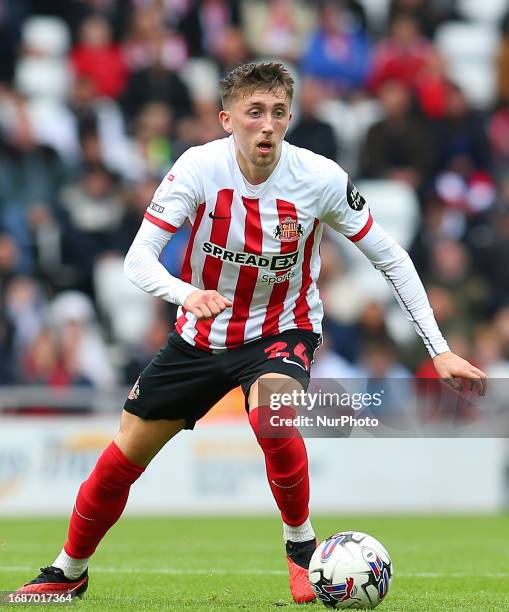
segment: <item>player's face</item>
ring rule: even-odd
[[[239,164],[246,178],[252,182],[264,180],[272,172],[280,157],[282,141],[287,130],[291,115],[289,107],[290,101],[283,90],[269,91],[261,90],[237,98],[233,101],[228,109],[220,112],[220,119],[225,130],[234,136]]]

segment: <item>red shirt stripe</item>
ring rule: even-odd
[[[256,286],[259,271],[257,267],[245,266],[240,266],[233,302],[232,313],[227,327],[226,342],[227,349],[243,344],[244,334],[250,307]],[[259,200],[246,197],[242,197],[246,212],[244,235],[244,252],[262,255],[263,239],[263,234],[260,217]]]
[[[194,244],[196,234],[202,220],[205,207],[205,203],[203,203],[198,206],[196,216],[192,228],[182,266],[181,275],[181,279],[187,283],[191,283],[192,279],[191,256]],[[186,309],[182,307],[182,313],[176,322],[175,328],[178,334],[182,334],[182,329],[187,320],[186,313]]]
[[[173,233],[177,232],[178,228],[158,218],[145,211],[144,218],[161,228]]]
[[[212,225],[210,241],[219,246],[226,247],[227,239],[231,221],[231,210],[233,199],[234,189],[224,189],[218,192]],[[217,290],[222,267],[222,261],[209,255],[206,255],[202,274],[204,289],[209,290]],[[213,319],[197,321],[195,327],[197,333],[194,339],[196,347],[210,351],[210,346],[208,340]]]
[[[288,291],[289,283],[289,279],[274,285],[271,293],[264,321],[262,327],[262,336],[275,335],[279,333],[279,318],[284,308],[284,303]],[[281,224],[288,217],[295,221],[298,221],[296,209],[294,204],[284,200],[276,199],[279,221]],[[298,248],[298,240],[293,241],[281,241],[280,246],[280,250],[281,254],[295,252]],[[277,276],[285,274],[286,272],[275,273]]]
[[[302,284],[294,309],[294,318],[296,327],[312,331],[313,327],[309,319],[309,305],[306,298],[308,291],[312,281],[310,273],[310,267],[311,257],[315,239],[316,231],[319,223],[319,219],[315,219],[312,231],[308,237],[305,244],[303,261],[302,266]]]
[[[349,238],[350,241],[355,242],[356,242],[362,239],[368,232],[372,226],[373,224],[373,218],[371,214],[371,212],[369,212],[369,216],[367,221],[363,228],[357,233]]]

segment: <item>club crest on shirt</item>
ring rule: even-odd
[[[283,222],[277,225],[273,232],[275,238],[283,242],[287,242],[294,241],[301,237],[303,233],[302,225],[295,220],[288,216],[284,220]]]
[[[349,205],[353,210],[358,211],[362,210],[365,204],[365,200],[353,183],[348,178],[347,191],[347,200]]]
[[[139,376],[129,393],[128,398],[130,400],[134,400],[138,399],[140,393],[139,382]]]

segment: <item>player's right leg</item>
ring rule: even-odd
[[[170,336],[167,344],[152,360],[133,387],[125,404],[119,433],[100,457],[91,475],[81,486],[71,518],[67,540],[62,551],[53,564],[44,570],[35,580],[21,588],[20,592],[54,592],[80,594],[88,587],[88,560],[109,528],[119,519],[127,502],[130,488],[164,444],[183,428],[190,429],[223,396],[237,384],[224,373],[215,355],[196,349],[185,342],[173,332]]]
[[[88,562],[105,534],[119,519],[126,505],[131,485],[139,478],[152,459],[166,443],[184,427],[186,420],[144,420],[125,411],[122,415],[120,430],[115,438],[99,458],[94,469],[86,481],[80,487],[70,520],[67,539],[61,552],[53,564],[45,568],[41,568],[41,572],[36,578],[19,589],[16,593],[56,593],[80,596],[85,592],[88,586]]]

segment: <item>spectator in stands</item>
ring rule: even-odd
[[[51,147],[37,144],[28,115],[25,101],[14,92],[6,91],[0,98],[0,228],[7,232],[16,243],[18,250],[18,271],[31,274],[34,268],[32,225],[37,221],[36,209],[46,211],[47,215],[52,216],[57,200],[57,194],[67,175],[67,170],[62,159]]]
[[[65,355],[60,349],[55,335],[50,330],[42,330],[34,340],[26,354],[20,372],[21,376],[20,383],[42,385],[53,387],[67,387],[73,385],[89,385],[90,381],[80,372],[74,359],[69,354]]]
[[[79,32],[79,42],[72,50],[70,58],[75,72],[78,77],[89,77],[93,82],[98,95],[115,99],[119,97],[125,88],[127,80],[127,67],[120,47],[112,41],[112,31],[107,21],[103,17],[95,15],[86,18],[81,24]]]
[[[319,23],[310,40],[307,49],[301,59],[301,67],[303,75],[307,75],[324,81],[331,88],[344,94],[351,94],[364,87],[368,75],[370,60],[370,49],[366,35],[359,29],[349,24],[346,18],[342,5],[332,0],[324,0],[320,3],[319,16]]]
[[[300,105],[299,108],[300,112],[298,120],[289,133],[287,140],[296,146],[305,147],[318,154],[320,154],[331,159],[336,160],[338,155],[338,148],[334,132],[331,125],[319,119],[317,115],[318,110],[318,106],[324,95],[324,89],[322,83],[310,78],[305,78],[301,84],[299,100]]]
[[[450,83],[447,92],[447,104],[445,116],[435,123],[436,171],[448,169],[458,173],[462,176],[467,177],[476,169],[490,170],[491,166],[491,158],[487,136],[481,115],[472,109],[460,87]]]
[[[161,102],[153,101],[142,107],[133,125],[133,136],[129,145],[129,156],[131,172],[130,180],[142,180],[148,176],[162,178],[167,168],[176,157],[173,150],[174,132],[173,115],[170,107]]]
[[[196,105],[196,114],[185,118],[179,121],[176,127],[176,131],[175,154],[178,156],[190,147],[203,144],[215,139],[225,137],[225,132],[217,121],[218,111],[216,101],[209,103],[201,103]]]
[[[319,350],[316,354],[313,364],[313,368],[312,379],[338,379],[344,381],[349,379],[353,379],[361,377],[361,372],[358,367],[353,364],[333,350],[327,338],[325,338]]]
[[[493,168],[496,175],[503,177],[509,167],[509,102],[495,111],[490,119],[488,131],[491,151],[493,158]]]
[[[316,25],[316,10],[311,4],[301,0],[296,1],[284,0],[254,0],[245,0],[242,4],[242,12],[247,41],[251,49],[259,56],[272,56],[281,58],[291,62],[296,62],[303,52],[306,40],[312,30]]]
[[[489,287],[476,272],[466,248],[461,242],[447,239],[441,239],[434,244],[431,254],[430,276],[426,279],[428,283],[446,288],[455,295],[455,305],[456,315],[467,325],[471,325],[480,318],[483,313],[487,303],[490,299]]]
[[[31,5],[30,13],[41,15],[50,15],[55,16],[63,20],[71,30],[74,40],[77,39],[80,26],[85,18],[94,15],[99,15],[107,20],[114,33],[115,40],[119,39],[125,30],[126,26],[126,21],[133,10],[130,1],[120,0],[81,0],[77,1],[61,0],[36,0],[29,3]],[[27,0],[13,0],[16,4],[20,2],[24,3]]]
[[[385,307],[380,302],[374,301],[368,301],[361,310],[356,327],[361,345],[378,344],[384,344],[390,342],[390,339],[387,327],[387,312]]]
[[[432,143],[426,123],[412,112],[412,96],[409,86],[398,80],[385,81],[381,88],[379,94],[384,115],[383,119],[371,126],[361,149],[360,162],[361,173],[367,177],[400,180],[417,189],[421,188],[430,175],[433,164],[433,154]]]
[[[164,70],[175,72],[181,69],[187,61],[189,52],[184,37],[176,31],[166,26],[160,6],[154,3],[151,5],[136,9],[132,16],[130,27],[123,45],[123,50],[128,67],[131,72],[135,72],[148,69],[156,64]]]
[[[443,238],[449,238],[454,240],[464,237],[465,225],[462,219],[458,219],[456,215],[451,215],[451,211],[437,193],[432,189],[426,193],[423,205],[423,215],[420,228],[416,235],[410,251],[410,255],[415,266],[422,278],[428,277],[431,263],[431,258],[430,254],[436,243]]]
[[[475,331],[473,345],[473,353],[476,357],[479,364],[487,373],[490,379],[495,378],[505,379],[509,378],[509,355],[504,355],[503,347],[503,343],[497,332],[495,325],[484,324],[477,327]]]
[[[7,285],[14,277],[22,271],[19,268],[20,254],[15,242],[9,234],[0,232],[0,295],[3,299]],[[3,300],[1,303],[4,308]]]
[[[61,191],[61,205],[65,214],[63,238],[63,247],[67,263],[73,265],[76,273],[81,280],[76,279],[80,287],[91,293],[91,278],[95,259],[101,254],[111,249],[114,234],[120,224],[123,212],[120,193],[116,178],[102,165],[93,165],[84,169],[82,174],[77,180],[70,183]]]
[[[415,83],[415,89],[420,108],[425,115],[431,119],[439,119],[445,116],[447,109],[447,102],[449,83],[447,76],[447,68],[445,59],[438,50],[433,48],[430,52],[426,63],[420,72]]]
[[[21,26],[29,11],[29,4],[28,0],[3,0],[0,15],[0,59],[0,83],[11,83],[14,76],[14,69],[16,58],[16,50],[20,41],[21,35]]]
[[[33,278],[25,276],[15,276],[6,288],[3,306],[6,320],[10,326],[12,337],[12,354],[14,362],[19,365],[21,361],[21,357],[42,330],[45,311],[46,301],[41,289]]]
[[[498,102],[502,104],[509,104],[509,13],[506,14],[501,25],[502,35],[499,45],[496,63],[497,73],[497,94]]]
[[[214,57],[217,61],[221,72],[225,74],[238,65],[249,61],[250,57],[250,51],[248,48],[244,33],[241,29],[234,27],[227,27],[223,32],[221,39],[217,41],[214,51]]]
[[[495,331],[502,345],[502,352],[505,358],[509,358],[509,306],[506,304],[497,311],[493,320]]]
[[[237,28],[241,27],[240,8],[240,0],[193,0],[189,2],[167,2],[167,8],[166,19],[171,21],[185,38],[188,50],[192,57],[215,56],[218,47],[221,43],[221,39],[230,28]]]
[[[389,20],[392,22],[397,15],[403,14],[411,16],[419,25],[419,29],[427,38],[432,39],[438,25],[449,16],[445,3],[441,0],[406,0],[392,0],[389,11]]]
[[[55,337],[62,356],[62,361],[73,375],[84,378],[94,386],[103,387],[111,386],[117,382],[117,374],[115,370],[100,328],[97,319],[92,301],[85,295],[77,291],[67,291],[61,293],[52,300],[49,306],[49,314],[48,318],[49,328]]]
[[[492,302],[492,312],[509,304],[509,278],[507,262],[509,261],[509,176],[500,182],[499,197],[496,210],[494,211],[486,238],[486,245],[479,257],[483,277],[491,288]]]
[[[148,66],[137,71],[131,77],[127,88],[122,99],[122,106],[128,118],[132,120],[140,111],[143,106],[150,102],[160,102],[169,106],[176,117],[186,116],[192,113],[192,100],[187,86],[175,70],[167,67],[164,62],[161,48],[161,53],[156,55]],[[152,42],[154,49],[162,42],[154,40]]]
[[[165,307],[150,323],[144,337],[140,339],[139,343],[129,351],[124,370],[124,376],[126,381],[131,381],[134,375],[135,380],[139,374],[148,364],[156,352],[166,343],[168,335],[172,328]]]
[[[363,345],[360,360],[360,374],[366,381],[366,391],[373,395],[379,393],[382,401],[379,406],[373,404],[363,409],[360,416],[373,416],[379,419],[383,425],[400,429],[408,428],[411,424],[406,417],[412,417],[413,401],[412,403],[413,391],[411,382],[412,374],[398,359],[397,348],[390,340],[368,342]]]
[[[8,324],[0,311],[0,386],[12,384],[17,365],[13,360],[11,356],[11,345],[10,330]]]
[[[372,66],[369,80],[372,89],[377,92],[385,82],[396,80],[413,89],[416,85],[422,72],[429,63],[432,46],[430,41],[421,35],[418,22],[409,14],[401,13],[395,15],[391,23],[388,36],[382,39],[374,48]]]
[[[76,79],[71,90],[68,103],[68,109],[71,114],[71,122],[74,140],[78,149],[78,156],[77,171],[83,164],[96,163],[104,163],[110,170],[131,179],[131,163],[127,152],[128,143],[127,132],[124,117],[119,105],[113,99],[99,96],[97,92],[93,81],[88,77],[81,77]]]
[[[144,216],[147,206],[160,183],[159,178],[147,176],[144,179],[134,183],[124,192],[124,196],[122,201],[123,209],[121,221],[112,238],[112,249],[125,255],[138,231]]]

